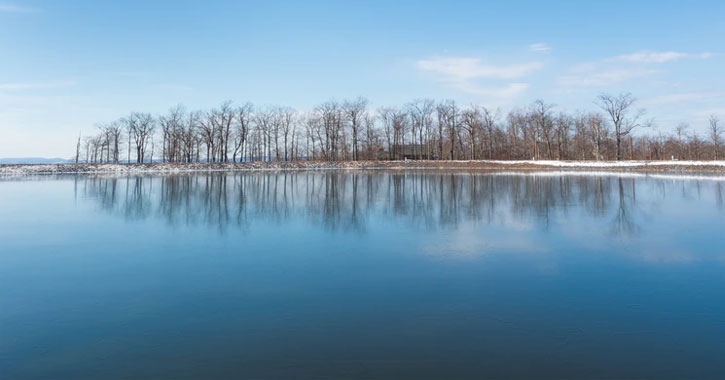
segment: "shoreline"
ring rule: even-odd
[[[226,163],[160,163],[138,164],[6,164],[0,165],[0,175],[44,175],[67,174],[162,174],[227,171],[232,172],[290,170],[460,170],[519,171],[525,172],[540,171],[583,171],[681,173],[725,173],[725,161],[552,161],[427,161],[410,160],[406,161],[301,161],[287,162],[265,161]]]

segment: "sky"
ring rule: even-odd
[[[600,93],[632,92],[657,127],[640,133],[669,133],[681,122],[704,137],[709,114],[725,115],[725,1],[610,1],[593,3],[581,1],[256,1],[110,1],[92,0],[50,1],[0,0],[0,157],[72,157],[77,136],[95,133],[97,124],[112,121],[133,111],[161,113],[180,103],[191,109],[209,109],[227,100],[265,105],[287,105],[305,111],[327,100],[365,96],[373,107],[404,104],[416,98],[451,99],[462,105],[479,104],[505,112],[541,99],[556,106],[555,111],[596,111],[595,98]]]

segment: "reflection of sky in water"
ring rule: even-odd
[[[725,182],[717,178],[658,178],[635,175],[565,175],[495,174],[430,171],[385,172],[321,171],[127,177],[74,177],[14,179],[0,182],[0,372],[22,377],[94,377],[113,371],[121,376],[150,377],[171,373],[194,377],[245,375],[252,377],[285,377],[302,374],[312,377],[389,376],[521,376],[580,377],[584,374],[710,377],[725,373],[718,359],[725,351],[722,335],[725,316],[720,300],[725,296],[722,187]]]

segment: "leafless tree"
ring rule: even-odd
[[[178,105],[177,106],[169,110],[168,115],[159,117],[159,123],[161,127],[162,135],[162,161],[176,162],[180,161],[182,157],[184,122],[186,118],[184,106]]]
[[[552,141],[554,137],[554,120],[551,111],[553,109],[553,105],[545,103],[543,100],[536,100],[531,109],[531,115],[530,117],[534,127],[535,135],[543,138],[546,145],[547,156],[549,159],[553,159],[552,150]],[[540,153],[538,146],[538,139],[534,139],[534,143],[537,144],[536,150],[537,158]]]
[[[614,127],[616,150],[616,160],[621,161],[621,144],[622,138],[630,134],[634,129],[643,125],[640,120],[644,113],[643,109],[633,111],[632,108],[636,100],[630,93],[624,93],[617,95],[613,95],[604,93],[599,95],[597,103],[606,113],[609,117]]]
[[[460,128],[467,132],[469,139],[469,157],[472,161],[476,159],[476,139],[483,127],[482,117],[478,106],[472,105],[471,107],[461,113],[461,121]]]
[[[236,112],[234,138],[234,148],[232,161],[235,162],[238,154],[242,162],[245,156],[245,145],[247,142],[252,123],[253,112],[254,106],[250,103],[245,103],[244,105],[237,107]]]
[[[685,150],[685,144],[684,140],[686,135],[686,132],[689,127],[687,123],[681,123],[677,125],[676,130],[678,154],[678,157],[681,159],[686,155]]]
[[[439,144],[440,155],[443,156],[443,151],[444,131],[447,131],[447,135],[449,139],[450,149],[449,159],[453,160],[456,159],[455,152],[456,137],[458,133],[459,118],[459,111],[454,101],[450,100],[446,100],[438,104],[437,108],[436,108],[438,116],[438,128],[440,141]]]
[[[75,160],[75,164],[78,164],[79,162],[81,147],[81,135],[79,132],[79,135],[76,146]]]
[[[502,119],[498,113],[476,104],[460,108],[451,99],[437,103],[427,99],[417,99],[400,107],[381,107],[369,111],[367,99],[361,98],[340,102],[333,100],[322,103],[309,112],[299,113],[285,106],[253,107],[249,102],[237,107],[228,101],[211,110],[188,112],[181,106],[176,106],[163,115],[155,117],[148,113],[134,112],[116,121],[96,124],[96,131],[75,140],[75,162],[120,163],[121,149],[127,148],[127,162],[131,162],[133,148],[137,164],[153,161],[157,142],[161,141],[162,160],[170,162],[260,160],[307,160],[418,159],[535,159],[620,160],[627,149],[629,159],[720,159],[722,155],[722,126],[717,116],[710,117],[707,140],[683,124],[674,127],[672,133],[644,133],[636,137],[630,132],[640,126],[649,126],[651,122],[640,122],[642,111],[634,111],[634,98],[629,94],[614,96],[601,94],[595,102],[606,112],[597,114],[584,111],[573,113],[553,112],[553,106],[540,100],[527,107],[513,109]]]
[[[278,117],[281,131],[283,139],[283,155],[284,161],[290,161],[290,152],[292,147],[291,142],[292,144],[294,138],[295,122],[295,111],[288,107],[281,107],[278,111],[279,115]]]
[[[129,136],[133,136],[133,142],[136,149],[136,159],[137,163],[144,163],[145,156],[149,141],[155,130],[156,124],[155,119],[150,113],[144,113],[134,112],[121,120],[121,121],[129,132]]]
[[[593,144],[593,155],[596,161],[602,160],[602,147],[607,138],[608,130],[605,121],[599,113],[592,113],[586,118],[587,130]]]
[[[377,159],[377,151],[379,146],[378,135],[376,131],[376,117],[373,115],[367,114],[364,119],[365,127],[365,141],[366,159],[370,160]]]
[[[715,115],[711,115],[709,118],[709,131],[711,140],[713,144],[714,159],[718,161],[721,142],[722,127],[720,124],[719,118]]]
[[[419,160],[422,159],[424,154],[429,158],[432,156],[432,151],[433,147],[431,147],[430,140],[434,122],[433,115],[435,111],[435,102],[430,99],[417,99],[407,105],[411,121],[411,130],[414,135],[411,141],[414,144],[417,137],[417,146],[413,145],[417,150]],[[415,135],[417,131],[417,136]]]
[[[342,108],[345,116],[345,120],[351,130],[352,140],[352,160],[359,160],[359,141],[360,129],[362,128],[367,111],[368,100],[364,98],[360,97],[350,101],[344,101]]]
[[[385,138],[387,145],[387,149],[389,156],[387,159],[391,159],[394,153],[393,144],[393,135],[394,115],[397,111],[395,109],[387,107],[383,107],[378,110],[379,117],[381,121]]]

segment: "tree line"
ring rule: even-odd
[[[99,124],[95,135],[77,137],[75,163],[166,162],[224,162],[318,160],[324,161],[425,159],[446,160],[623,160],[709,160],[722,158],[722,125],[717,115],[710,116],[706,135],[700,135],[686,124],[680,124],[669,134],[649,132],[633,136],[634,129],[652,127],[652,121],[644,119],[645,111],[635,108],[636,99],[628,92],[616,95],[600,94],[594,103],[599,107],[593,111],[570,113],[560,111],[552,104],[539,100],[528,106],[514,109],[503,116],[500,111],[474,104],[462,107],[450,100],[417,99],[400,107],[380,107],[373,110],[366,98],[324,102],[306,113],[282,106],[257,107],[250,103],[236,105],[228,100],[212,110],[190,111],[182,106],[176,106],[163,115],[135,112],[111,122]]]

